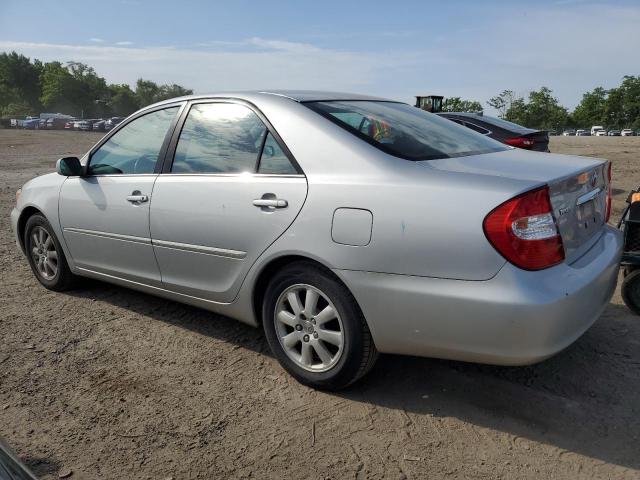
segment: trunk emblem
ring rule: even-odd
[[[559,215],[562,216],[570,212],[571,211],[571,207],[566,207],[564,208],[560,208],[559,211]]]

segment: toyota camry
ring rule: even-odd
[[[379,352],[444,358],[503,365],[525,365],[547,359],[575,341],[601,315],[616,285],[621,245],[620,233],[607,224],[611,210],[611,167],[605,160],[536,152],[510,147],[448,120],[403,103],[361,95],[304,91],[277,91],[181,97],[146,107],[117,125],[81,158],[60,158],[55,172],[28,181],[18,193],[11,219],[19,248],[24,252],[37,280],[49,290],[60,291],[79,285],[79,277],[91,277],[211,310],[263,329],[276,359],[299,381],[318,388],[337,389],[353,383],[371,368]]]

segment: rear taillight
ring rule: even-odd
[[[611,215],[612,205],[612,165],[610,161],[608,163],[607,170],[608,186],[606,203],[606,207],[605,224],[609,221]]]
[[[561,263],[564,259],[564,249],[552,211],[548,186],[544,186],[520,195],[503,203],[488,214],[483,223],[484,232],[489,241],[500,254],[517,267],[527,270],[540,270]]]
[[[534,140],[530,138],[520,137],[516,137],[514,138],[509,138],[503,141],[507,144],[511,146],[526,149],[532,148],[534,144]]]

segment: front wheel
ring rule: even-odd
[[[28,260],[34,274],[39,282],[49,290],[58,291],[64,291],[72,287],[76,277],[71,272],[60,244],[51,226],[44,216],[36,214],[28,218],[25,228],[24,244]]]
[[[365,320],[355,300],[346,287],[329,272],[310,262],[299,262],[286,267],[275,275],[267,287],[263,304],[263,324],[268,343],[280,364],[295,378],[302,383],[319,389],[336,390],[346,387],[366,374],[374,364],[378,354]]]

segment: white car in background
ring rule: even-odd
[[[596,130],[595,135],[596,136],[607,136],[607,131],[605,130]]]
[[[635,136],[634,131],[630,129],[623,129],[621,132],[621,136]]]
[[[591,129],[591,136],[597,136],[597,132],[603,130],[605,130],[603,126],[592,126]],[[605,133],[606,135],[606,132]]]

